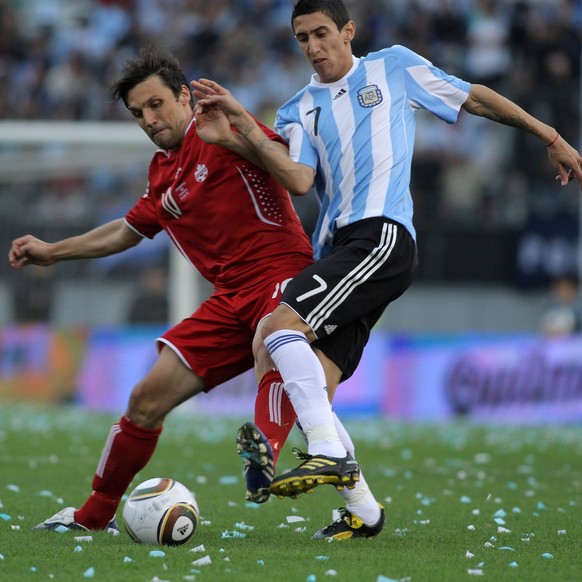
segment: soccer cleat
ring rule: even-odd
[[[269,487],[274,477],[274,457],[271,445],[260,429],[253,422],[247,422],[238,430],[236,440],[236,448],[237,452],[243,460],[246,483],[246,500],[258,503],[264,503],[269,499],[270,495]]]
[[[312,455],[301,452],[297,449],[292,450],[299,459],[304,459],[304,462],[295,469],[275,478],[271,484],[270,491],[280,497],[290,497],[295,498],[298,494],[311,492],[314,487],[323,484],[331,484],[341,491],[346,487],[352,490],[359,479],[360,470],[358,463],[348,452],[345,458],[339,458],[322,455]]]
[[[376,536],[382,531],[385,521],[385,515],[384,508],[379,504],[381,512],[380,517],[377,523],[371,526],[367,526],[359,517],[344,508],[339,508],[340,517],[331,524],[317,531],[313,536],[314,539],[324,539],[338,541],[348,540],[354,538],[370,538]]]
[[[74,507],[66,507],[53,516],[33,527],[32,530],[39,530],[56,531],[60,533],[67,531],[90,531],[89,529],[82,525],[74,521],[74,514],[76,510]],[[119,528],[115,518],[113,518],[107,525],[104,531],[113,535],[119,535]]]

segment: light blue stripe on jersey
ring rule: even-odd
[[[353,61],[353,67],[344,78],[334,83],[320,83],[314,74],[311,83],[278,110],[275,128],[290,143],[290,156],[296,161],[310,166],[316,171],[315,188],[321,204],[321,210],[313,240],[316,258],[324,255],[336,230],[364,218],[385,216],[403,224],[414,238],[413,207],[409,187],[415,129],[414,112],[423,107],[448,123],[456,121],[459,110],[470,90],[470,84],[445,73],[415,53],[401,46],[394,46]]]

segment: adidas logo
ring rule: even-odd
[[[337,325],[325,325],[324,328],[327,334],[329,335],[334,332],[337,328]]]
[[[187,533],[190,528],[190,524],[187,524],[183,526],[178,528],[178,533],[183,536]]]
[[[343,89],[343,88],[334,96],[333,100],[335,100],[342,96],[343,95],[347,93],[346,89]]]

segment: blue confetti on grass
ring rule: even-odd
[[[160,550],[153,550],[149,552],[149,557],[158,558],[165,557],[166,553]]]
[[[4,520],[5,521],[9,521],[13,518],[11,516],[5,513],[0,513],[0,519]]]
[[[544,552],[546,553],[542,553],[541,556],[542,557],[546,559],[553,559],[553,554],[552,554],[548,552]]]
[[[86,578],[90,578],[94,577],[95,573],[95,569],[92,567],[90,567],[84,572],[83,576]]]
[[[230,531],[226,530],[228,531],[223,531],[221,534],[221,539],[246,538],[246,534],[245,533],[234,530]]]

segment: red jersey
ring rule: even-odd
[[[312,260],[312,248],[293,206],[288,192],[267,172],[226,148],[206,143],[198,137],[194,120],[189,126],[180,148],[175,151],[157,150],[150,162],[146,192],[125,217],[129,226],[142,236],[152,238],[163,229],[178,249],[201,274],[218,288],[236,289],[254,282],[280,262],[291,263],[298,262],[303,266]],[[262,125],[270,139],[281,141],[280,137]]]

